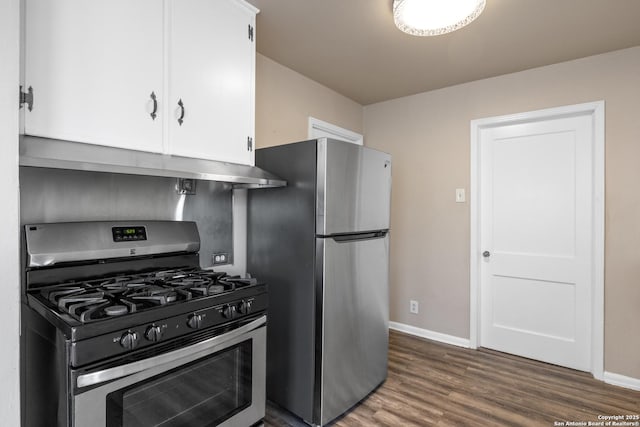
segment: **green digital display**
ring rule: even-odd
[[[138,241],[147,240],[146,227],[142,226],[129,227],[112,227],[113,241],[116,242],[123,242]]]

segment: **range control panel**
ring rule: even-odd
[[[104,358],[147,347],[170,340],[196,333],[205,329],[212,328],[251,315],[266,311],[267,305],[266,293],[234,300],[226,303],[195,310],[164,319],[80,341],[72,344],[72,366],[80,366]]]
[[[112,227],[113,242],[117,242],[140,241],[147,240],[146,228],[143,226],[133,226],[129,227]]]

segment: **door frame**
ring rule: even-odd
[[[513,124],[532,122],[556,118],[588,115],[592,117],[594,142],[593,151],[593,193],[592,250],[593,268],[591,320],[591,373],[596,379],[603,380],[604,372],[604,274],[605,202],[605,101],[592,102],[533,111],[515,114],[471,120],[470,125],[470,272],[470,347],[476,349],[480,346],[481,308],[480,288],[481,278],[480,260],[482,249],[480,245],[481,224],[480,195],[481,160],[480,153],[480,134],[483,129]]]

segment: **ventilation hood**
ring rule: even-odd
[[[238,164],[168,155],[52,139],[20,135],[20,166],[78,170],[98,172],[183,178],[227,182],[232,184],[234,188],[258,188],[281,187],[286,185],[286,181],[260,168]]]

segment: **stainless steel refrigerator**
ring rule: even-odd
[[[267,398],[313,425],[324,425],[351,408],[385,380],[387,372],[388,334],[388,276],[391,181],[391,158],[389,154],[344,142],[323,138],[256,150],[256,165],[287,180],[287,187],[248,192],[248,248],[247,271],[267,283],[269,292],[267,347]]]

